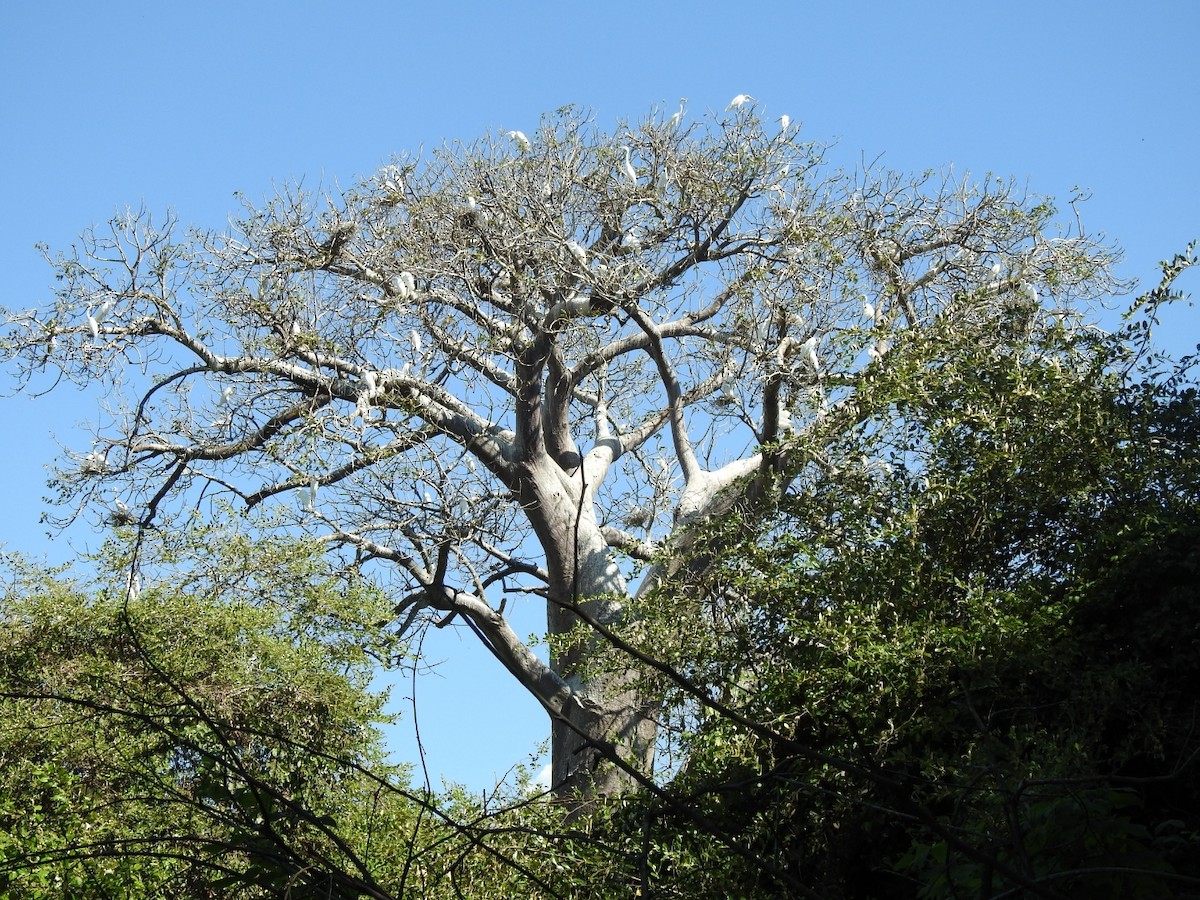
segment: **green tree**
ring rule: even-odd
[[[763,449],[794,433],[800,444],[860,418],[852,410],[894,343],[956,329],[1018,337],[1033,321],[1055,309],[1109,295],[1112,253],[1085,234],[1056,226],[1054,206],[1008,181],[876,170],[833,172],[821,159],[821,147],[763,125],[752,103],[692,124],[657,114],[603,133],[575,109],[552,114],[530,138],[515,132],[400,160],[347,190],[315,198],[293,189],[247,210],[229,233],[179,234],[173,219],[157,227],[146,212],[118,216],[53,261],[56,297],[38,310],[9,312],[0,345],[17,362],[22,383],[41,386],[59,379],[104,386],[113,414],[54,481],[68,518],[82,508],[119,506],[112,513],[144,525],[169,526],[174,513],[219,495],[232,505],[269,510],[354,563],[389,566],[406,629],[455,622],[468,627],[552,716],[553,781],[558,789],[607,796],[649,782],[663,697],[633,688],[644,683],[640,671],[588,665],[601,648],[589,625],[621,626],[639,589],[635,576],[663,545],[683,548],[699,522],[745,497],[780,490],[783,457]],[[508,597],[522,592],[545,600],[549,665],[514,631],[506,615]],[[667,573],[642,571],[640,585],[654,585]]]
[[[312,545],[246,539],[199,529],[147,554],[153,535],[111,541],[93,584],[9,558],[0,614],[0,896],[392,897],[382,884],[400,876],[405,850],[393,836],[414,824],[418,806],[403,799],[408,773],[386,761],[380,731],[383,697],[369,690],[378,655],[393,651],[374,626],[390,605],[363,580],[332,572]],[[143,554],[142,585],[130,582],[132,548]]]
[[[657,589],[639,599],[635,624],[614,637],[651,664],[652,690],[668,698],[661,731],[672,736],[679,769],[666,797],[649,797],[617,819],[617,827],[645,834],[641,863],[624,870],[625,883],[676,896],[977,897],[1163,897],[1200,892],[1200,741],[1195,728],[1200,682],[1200,405],[1190,358],[1175,362],[1153,353],[1148,331],[1174,277],[1196,258],[1189,253],[1168,264],[1164,285],[1143,299],[1139,316],[1115,337],[1047,316],[1026,323],[1015,338],[1002,318],[969,329],[956,321],[904,336],[860,384],[852,407],[783,442],[785,491],[777,503],[743,503],[708,522]]]

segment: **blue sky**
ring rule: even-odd
[[[0,218],[1,305],[31,307],[48,297],[52,277],[33,244],[65,248],[81,230],[128,205],[175,211],[183,221],[218,228],[238,209],[235,190],[260,200],[277,186],[302,177],[308,186],[347,184],[398,154],[496,130],[534,130],[540,114],[569,103],[592,109],[601,125],[687,100],[690,113],[721,108],[737,93],[752,93],[770,119],[787,112],[810,140],[836,142],[828,157],[849,167],[865,157],[905,171],[944,167],[1016,177],[1034,191],[1066,199],[1077,184],[1091,191],[1084,223],[1119,241],[1127,256],[1121,275],[1153,281],[1159,262],[1200,236],[1198,2],[975,2],[510,3],[296,2],[47,2],[9,5],[0,37],[0,182],[7,214]],[[431,654],[447,661],[419,687],[422,734],[433,771],[481,788],[533,749],[547,728],[542,714],[468,638],[440,634]],[[42,400],[0,399],[5,508],[0,543],[57,562],[100,540],[85,528],[50,542],[38,522],[46,465],[58,453],[51,432],[66,444],[87,445],[76,426],[96,415],[96,397],[63,393]],[[1200,342],[1200,312],[1180,307],[1167,319],[1166,343],[1180,353]],[[397,737],[397,753],[411,755],[411,741]],[[1200,282],[1191,272],[1181,285],[1196,292]]]

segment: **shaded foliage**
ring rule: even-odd
[[[992,328],[973,334],[932,332],[899,343],[862,389],[853,412],[829,419],[829,431],[785,448],[796,480],[782,502],[767,511],[746,504],[708,524],[671,581],[645,600],[629,640],[662,663],[656,685],[673,699],[670,732],[681,767],[669,790],[689,815],[651,798],[639,811],[660,860],[653,883],[666,896],[770,896],[811,891],[813,896],[1175,896],[1200,889],[1197,699],[1200,694],[1200,512],[1197,394],[1183,367],[1153,356],[1140,323],[1114,337],[1065,328],[1051,320],[1019,341],[995,342]],[[713,832],[697,825],[697,809],[741,844],[714,845]]]

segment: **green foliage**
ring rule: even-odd
[[[747,505],[705,525],[669,583],[643,600],[628,639],[660,663],[646,688],[666,693],[671,757],[682,762],[666,799],[647,798],[647,808],[661,820],[658,867],[675,887],[693,868],[706,874],[687,895],[774,896],[811,890],[815,896],[1174,896],[1180,884],[1200,885],[1200,791],[1194,761],[1200,753],[1194,727],[1200,684],[1200,453],[1197,393],[1181,366],[1165,372],[1136,327],[1113,338],[1047,321],[1018,340],[997,341],[995,323],[983,323],[978,334],[930,332],[901,341],[860,386],[853,404],[831,409],[823,426],[784,446],[793,487],[771,510]],[[694,867],[716,844],[724,863]]]
[[[358,896],[388,871],[397,849],[376,830],[413,816],[391,787],[406,775],[385,761],[379,730],[384,698],[367,690],[381,638],[374,627],[387,605],[367,583],[330,573],[315,547],[209,533],[174,539],[169,548],[115,539],[102,555],[99,583],[84,585],[10,558],[0,614],[3,621],[0,659],[0,896]],[[127,590],[135,549],[155,559],[142,573],[174,578],[148,582],[139,595]]]

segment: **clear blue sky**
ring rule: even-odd
[[[6,214],[0,217],[1,304],[21,309],[48,297],[51,279],[33,244],[65,248],[82,229],[127,205],[176,210],[183,221],[218,228],[238,209],[234,191],[262,199],[277,184],[303,177],[308,185],[348,183],[399,153],[500,129],[534,130],[540,114],[568,103],[591,108],[601,124],[688,99],[690,112],[720,109],[737,93],[751,92],[771,119],[787,112],[810,140],[837,141],[830,158],[850,166],[864,156],[903,170],[943,167],[1016,176],[1033,190],[1065,199],[1076,184],[1094,193],[1084,210],[1088,229],[1115,237],[1126,250],[1125,277],[1154,280],[1157,262],[1200,236],[1199,2],[921,2],[563,3],[254,2],[46,2],[9,5],[0,37],[0,170]],[[431,654],[449,661],[419,687],[422,734],[434,770],[479,788],[530,751],[547,730],[544,716],[468,638],[441,634]],[[57,453],[51,430],[65,443],[87,446],[76,425],[96,415],[95,399],[62,394],[34,403],[22,397],[0,400],[5,507],[0,536],[6,547],[59,561],[100,539],[83,528],[51,543],[38,523],[46,465]],[[1184,351],[1200,341],[1200,313],[1182,308],[1169,319],[1169,346]],[[398,753],[411,755],[411,743],[397,738]],[[1180,285],[1200,291],[1194,272]]]

